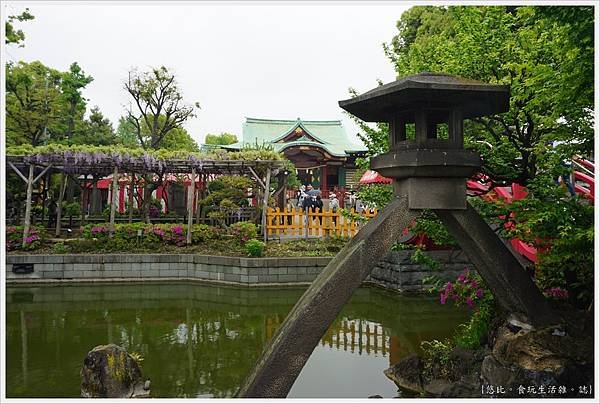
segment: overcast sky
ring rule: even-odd
[[[36,19],[16,25],[26,33],[25,47],[8,46],[5,57],[9,60],[40,61],[53,68],[63,71],[75,60],[94,80],[84,92],[89,108],[97,104],[115,127],[129,99],[122,86],[129,69],[165,65],[175,72],[185,100],[191,103],[198,101],[202,107],[196,117],[186,122],[185,127],[199,143],[207,133],[229,132],[240,136],[244,117],[279,119],[342,120],[349,135],[353,137],[358,130],[337,105],[338,100],[349,98],[347,89],[354,86],[360,93],[375,87],[378,78],[386,82],[396,79],[393,66],[383,53],[382,42],[389,42],[396,32],[396,21],[408,7],[386,3],[369,3],[345,2],[322,4],[312,2],[288,4],[273,2],[220,4],[204,2],[164,3],[157,2],[115,3],[71,3],[3,2],[3,15],[20,14],[27,6]]]

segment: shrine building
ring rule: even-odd
[[[364,156],[367,150],[364,146],[352,142],[348,137],[341,121],[311,121],[298,119],[294,120],[280,120],[247,118],[243,125],[242,138],[239,142],[223,147],[232,150],[239,150],[246,147],[271,145],[275,151],[281,152],[295,165],[299,179],[303,185],[311,184],[316,189],[321,189],[323,194],[332,190],[351,189],[355,187],[356,158]]]

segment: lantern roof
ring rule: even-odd
[[[439,109],[462,108],[464,118],[472,118],[506,112],[509,108],[510,87],[506,85],[496,85],[443,73],[423,72],[401,78],[393,82],[379,86],[365,93],[350,99],[339,101],[339,106],[362,120],[369,122],[389,122],[391,117],[408,113],[424,108]]]

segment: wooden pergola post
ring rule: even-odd
[[[59,193],[59,197],[57,205],[57,218],[55,236],[59,237],[61,232],[62,208],[62,204],[64,197],[67,185],[67,178],[65,173],[61,173],[61,179]]]
[[[26,244],[26,239],[29,234],[31,222],[31,207],[34,178],[33,179],[35,166],[31,163],[29,167],[29,172],[27,181],[26,202],[26,206],[24,222],[24,226],[22,243],[22,247],[25,248]]]
[[[199,174],[199,185],[197,190],[196,191],[196,198],[195,209],[196,207],[195,218],[196,224],[200,224],[200,218],[201,208],[200,204],[202,197],[202,188],[204,176],[203,174]]]
[[[112,192],[111,197],[110,225],[110,234],[113,234],[115,230],[115,220],[117,203],[118,191],[118,168],[116,165],[113,170]]]
[[[188,189],[187,200],[188,216],[187,227],[186,244],[190,245],[192,241],[193,210],[194,204],[195,182],[196,170],[193,166],[191,173],[190,184]]]
[[[34,179],[34,175],[35,165],[30,163],[29,168],[29,173],[27,179],[14,164],[9,162],[9,165],[19,176],[27,185],[26,209],[24,221],[24,226],[22,242],[22,246],[25,247],[26,245],[26,238],[28,237],[31,224],[31,207],[33,188],[33,184],[37,182],[53,165],[49,165]]]
[[[263,240],[266,244],[267,240],[267,214],[268,202],[270,194],[269,188],[270,184],[271,172],[270,166],[267,170],[265,184],[263,203],[262,212],[262,220]]]

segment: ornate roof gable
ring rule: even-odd
[[[272,141],[275,143],[285,143],[297,141],[307,141],[316,142],[322,144],[328,144],[316,136],[309,130],[299,121],[288,130],[278,137]]]

